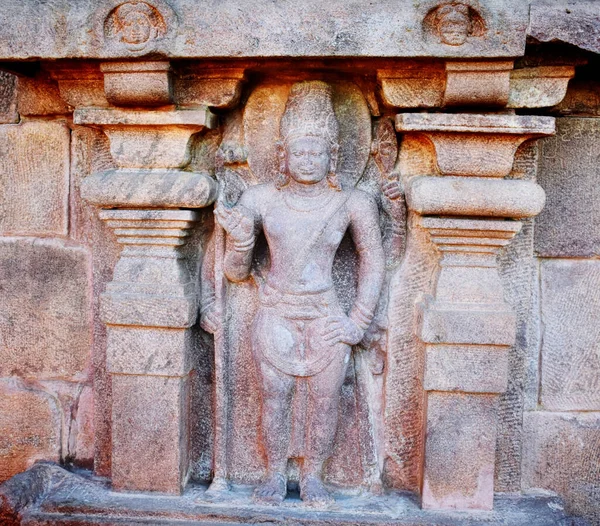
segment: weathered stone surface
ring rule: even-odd
[[[188,477],[188,463],[187,450],[189,438],[188,413],[188,383],[186,379],[156,376],[112,375],[112,482],[114,488],[120,490],[153,491],[178,494],[183,489]]]
[[[19,122],[19,115],[17,111],[17,80],[15,76],[6,72],[0,72],[0,124],[11,124]]]
[[[68,479],[70,473],[52,462],[36,462],[30,469],[16,475],[4,483],[0,485],[0,521],[3,526],[21,526],[23,518],[22,514],[28,506],[34,505],[49,490]]]
[[[44,392],[33,389],[16,379],[0,379],[0,483],[32,466],[36,460],[44,459],[58,461],[61,455],[61,417],[57,401]]]
[[[107,369],[112,373],[171,376],[185,376],[190,372],[191,332],[186,330],[137,327],[109,326],[108,330],[107,353]]]
[[[423,508],[492,509],[497,415],[497,396],[430,392],[427,396],[427,436],[425,454],[425,470],[423,486]]]
[[[86,250],[59,240],[28,238],[2,238],[0,242],[0,289],[2,293],[3,305],[0,311],[0,376],[16,375],[43,378],[76,378],[85,376],[90,357],[90,316],[89,257]]]
[[[508,348],[479,346],[435,345],[429,345],[426,349],[426,359],[424,385],[424,389],[428,391],[447,391],[471,393],[502,393],[506,389],[508,377]]]
[[[100,294],[104,291],[106,283],[111,279],[121,248],[107,232],[106,228],[98,216],[97,209],[80,198],[80,187],[83,180],[94,172],[108,169],[114,167],[106,135],[99,130],[75,126],[72,132],[71,154],[70,233],[71,237],[82,243],[88,244],[91,248],[92,272],[92,321],[93,339],[90,351],[92,355],[94,396],[94,464],[95,472],[102,476],[110,476],[110,465],[111,385],[110,378],[106,370],[106,328],[100,317]]]
[[[39,116],[62,115],[69,114],[73,109],[61,98],[57,83],[42,74],[35,77],[20,77],[18,81],[17,100],[17,107],[18,111],[21,116]]]
[[[539,306],[532,301],[532,296],[538,293],[539,285],[535,271],[537,267],[533,254],[533,243],[534,219],[524,219],[521,231],[517,234],[508,247],[499,254],[498,263],[506,301],[516,313],[516,341],[509,351],[508,384],[506,391],[499,399],[499,415],[496,454],[496,470],[495,491],[508,492],[520,491],[522,447],[522,417],[524,401],[524,390],[529,388],[530,396],[537,397],[537,374],[539,349],[537,337],[539,314]],[[538,151],[537,142],[530,141],[523,144],[517,152],[510,177],[527,180],[535,180],[537,168]],[[526,375],[528,366],[533,376]]]
[[[571,2],[554,2],[546,0],[537,0],[531,4],[529,26],[527,30],[528,35],[541,42],[550,42],[559,41],[574,45],[584,49],[598,53],[600,52],[600,17],[597,4],[594,0]]]
[[[520,55],[524,52],[528,2],[516,4],[508,0],[489,1],[478,3],[467,1],[469,12],[463,23],[460,42],[449,42],[445,35],[443,15],[437,8],[440,3],[430,0],[416,5],[411,1],[353,2],[336,1],[325,4],[315,0],[298,3],[273,4],[267,1],[256,3],[226,1],[214,3],[205,9],[198,9],[197,3],[190,0],[143,2],[104,3],[100,5],[92,0],[81,1],[74,6],[66,0],[41,5],[33,0],[22,2],[11,0],[4,5],[2,30],[0,34],[0,59],[4,60],[42,56],[48,59],[86,57],[95,58],[134,57],[150,53],[179,57],[352,56],[391,57],[395,56],[512,57]],[[40,21],[35,30],[26,31],[32,19]],[[56,38],[57,30],[62,37]]]
[[[512,70],[513,62],[468,62],[448,61],[441,63],[431,60],[426,63],[406,62],[397,64],[395,69],[379,69],[377,75],[382,97],[386,105],[397,108],[440,108],[444,106],[505,106],[509,108],[532,108],[553,106],[560,103],[567,91],[567,86],[575,71],[574,66],[549,66],[523,67]]]
[[[482,526],[492,524],[543,526],[563,526],[571,523],[566,516],[560,498],[549,496],[498,496],[495,502],[495,511],[467,515],[455,511],[443,512],[421,509],[414,498],[394,492],[381,496],[358,496],[347,498],[340,494],[339,504],[335,509],[322,510],[300,506],[297,496],[281,507],[264,507],[252,503],[248,488],[238,488],[221,496],[217,502],[211,502],[203,486],[189,486],[181,498],[161,495],[142,495],[134,493],[116,493],[85,472],[71,473],[52,463],[38,463],[30,470],[15,477],[0,487],[0,518],[6,526],[62,526],[66,525],[91,526],[99,524],[134,524],[140,526],[151,526],[157,522],[174,523],[183,522],[188,525],[215,524],[255,524],[260,523],[295,524],[299,523],[309,526],[324,526],[334,524],[342,526],[407,526],[458,525]]]
[[[449,114],[401,113],[396,116],[396,130],[408,134],[424,134],[435,146],[435,160],[439,174],[456,176],[505,177],[510,173],[517,148],[527,139],[554,134],[554,120],[550,117],[490,114]]]
[[[543,330],[542,334],[541,367],[542,382],[541,389],[541,401],[544,408],[550,410],[600,410],[600,387],[598,380],[600,373],[600,328],[597,322],[600,315],[600,298],[597,291],[600,287],[600,261],[592,260],[547,260],[542,263],[541,272],[541,319]]]
[[[600,81],[573,79],[569,84],[565,97],[558,105],[552,108],[552,112],[558,115],[563,115],[600,116]]]
[[[484,216],[520,218],[534,216],[542,210],[545,199],[544,191],[540,186],[531,181],[513,180],[509,181],[489,178],[469,177],[425,177],[412,178],[406,190],[406,197],[408,208],[423,215],[475,216],[479,217]]]
[[[199,173],[175,170],[118,170],[101,171],[89,177],[82,183],[81,192],[83,199],[91,203],[107,207],[141,207],[148,208],[158,206],[169,208],[199,208],[207,206],[215,200],[217,192],[217,185],[212,177],[205,173]]]
[[[540,149],[538,181],[547,193],[547,205],[536,221],[535,240],[535,249],[539,256],[560,257],[594,256],[600,254],[600,208],[596,204],[600,198],[598,182],[600,175],[600,120],[589,118],[573,118],[557,118],[557,136],[542,141]]]
[[[513,65],[512,61],[476,62],[459,62],[447,61],[446,66],[446,83],[443,100],[443,106],[466,106],[470,105],[488,107],[506,106],[509,97],[510,75]]]
[[[560,103],[565,96],[569,81],[575,74],[575,66],[541,66],[512,70],[510,78],[510,88],[507,106],[511,108],[549,107]]]
[[[0,125],[0,171],[3,175],[0,179],[0,231],[4,234],[21,234],[66,235],[68,222],[67,213],[69,189],[69,129],[63,122],[41,122],[27,122],[17,125]]]
[[[172,86],[169,63],[161,61],[145,61],[143,62],[109,62],[101,64],[100,68],[104,75],[104,88],[106,96],[109,102],[117,106],[161,106],[170,104],[172,100]]]
[[[132,110],[109,108],[81,108],[74,111],[74,122],[78,124],[99,127],[109,136],[112,157],[120,168],[159,168],[181,168],[189,164],[191,157],[189,149],[190,136],[206,128],[213,128],[216,124],[216,116],[206,108],[165,111]]]
[[[565,499],[567,511],[571,514],[584,517],[593,525],[600,524],[600,417],[598,413],[587,413],[573,414],[542,412],[526,412],[524,416],[523,463],[523,489],[527,490],[539,488],[555,491]]]
[[[88,468],[92,468],[94,464],[94,394],[92,386],[84,386],[81,391],[77,400],[76,411],[71,426],[71,432],[69,450],[73,462],[80,466]]]

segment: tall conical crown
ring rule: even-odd
[[[280,122],[280,135],[282,142],[288,143],[295,138],[310,136],[323,138],[331,145],[337,145],[339,136],[339,125],[333,109],[331,88],[327,83],[320,81],[305,81],[296,83],[292,86],[283,116]]]

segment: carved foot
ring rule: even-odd
[[[256,488],[253,495],[254,501],[260,504],[277,505],[281,504],[285,498],[287,491],[287,478],[281,473],[274,473]]]
[[[300,494],[301,498],[306,504],[317,507],[326,507],[335,501],[320,479],[312,474],[307,476],[303,477],[300,483]]]

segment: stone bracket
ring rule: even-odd
[[[411,64],[391,70],[378,70],[377,76],[383,100],[387,106],[397,108],[440,108],[456,106],[471,106],[507,108],[530,108],[549,107],[559,104],[565,96],[568,83],[575,73],[574,65],[531,67],[513,69],[513,63],[506,61],[465,62],[448,61],[440,64]]]

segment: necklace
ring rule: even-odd
[[[283,191],[283,199],[288,208],[298,212],[311,212],[325,208],[335,196],[335,192],[329,192],[325,194],[325,198],[321,195],[314,197],[300,196],[296,195],[291,198],[287,196],[288,192]]]

